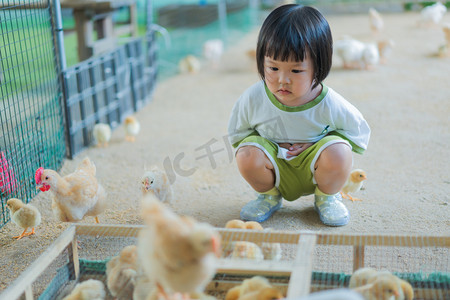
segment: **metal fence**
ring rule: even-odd
[[[64,125],[62,105],[62,92],[58,79],[58,67],[54,49],[52,13],[49,1],[1,1],[0,6],[0,117],[1,128],[0,133],[0,186],[1,194],[0,199],[2,213],[0,217],[0,228],[9,220],[9,213],[6,207],[6,201],[10,198],[18,198],[27,202],[36,194],[34,179],[35,170],[41,166],[54,169],[60,168],[66,155]]]
[[[79,63],[69,68],[64,68],[63,58],[58,53],[55,39],[59,30],[54,8],[50,0],[37,0],[5,1],[1,0],[0,5],[0,191],[1,210],[0,228],[10,220],[9,211],[6,206],[7,199],[18,198],[27,203],[36,195],[34,178],[35,170],[41,167],[59,170],[67,156],[71,158],[93,142],[92,129],[95,124],[100,122],[110,124],[112,128],[116,127],[129,115],[140,109],[150,99],[155,86],[157,72],[156,57],[157,49],[154,32],[148,31],[144,37],[131,39],[110,51]]]

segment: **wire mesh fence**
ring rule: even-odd
[[[296,299],[320,291],[347,288],[355,271],[364,268],[372,268],[378,271],[387,271],[411,285],[415,299],[448,299],[450,292],[449,238],[444,236],[358,235],[283,231],[215,228],[221,239],[221,255],[215,262],[215,274],[203,292],[213,299],[223,299],[231,289],[256,276],[265,277],[269,284],[289,299]],[[152,286],[142,268],[141,256],[136,247],[144,236],[140,233],[147,227],[139,225],[87,225],[77,224],[69,227],[41,256],[36,262],[32,265],[1,295],[14,299],[26,292],[38,299],[61,299],[73,291],[75,286],[82,283],[101,290],[107,300],[120,294],[119,299],[140,299],[137,294],[143,287],[138,284],[142,279],[146,282],[143,294],[147,297],[152,291]],[[117,279],[115,272],[127,269],[119,274],[130,276],[130,280],[122,281]],[[94,284],[90,279],[98,280],[103,284]],[[261,256],[255,254],[255,249],[260,249]],[[170,249],[159,249],[164,252]],[[122,264],[123,268],[115,267]]]
[[[29,201],[36,193],[34,186],[34,171],[41,166],[57,169],[61,166],[66,155],[64,125],[62,110],[62,93],[58,80],[58,68],[54,48],[51,6],[48,1],[1,1],[0,6],[0,117],[1,128],[0,135],[0,155],[1,167],[0,174],[1,196],[0,195],[2,213],[0,223],[1,228],[9,219],[9,214],[6,208],[6,201],[10,198],[18,198],[25,202]]]

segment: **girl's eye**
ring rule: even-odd
[[[274,67],[269,67],[270,70],[274,71],[278,71],[278,68]]]
[[[299,70],[292,70],[293,73],[300,73],[303,71]]]

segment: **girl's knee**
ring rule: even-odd
[[[236,154],[236,161],[238,166],[241,171],[251,171],[263,168],[267,168],[271,169],[273,167],[269,160],[262,150],[256,147],[252,146],[246,146],[239,148]]]
[[[316,168],[319,167],[327,169],[331,171],[334,170],[341,170],[345,172],[349,172],[352,166],[353,157],[352,154],[351,149],[348,144],[342,143],[336,143],[329,146],[325,149],[323,151],[320,155],[318,159],[316,164]]]

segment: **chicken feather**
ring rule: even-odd
[[[62,177],[55,170],[39,168],[36,172],[36,178],[37,188],[44,192],[49,190],[53,191],[52,208],[54,215],[59,221],[66,222],[76,222],[81,220],[86,216],[94,216],[98,224],[98,215],[102,213],[106,208],[106,192],[95,176],[96,174],[96,167],[87,156],[79,165],[76,170],[72,173]]]

